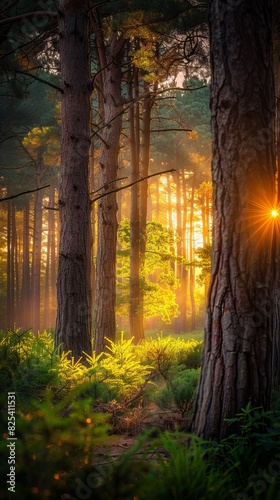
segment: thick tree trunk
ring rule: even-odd
[[[60,239],[57,290],[58,307],[56,329],[56,346],[61,345],[64,351],[70,350],[76,360],[85,352],[90,354],[92,350],[91,341],[91,279],[90,220],[91,204],[89,194],[89,160],[90,138],[90,97],[92,89],[92,84],[89,74],[88,47],[88,24],[87,1],[77,0],[61,0],[59,20],[61,71],[63,84],[62,105],[61,175],[61,181],[59,195],[60,225]]]
[[[260,406],[269,409],[272,375],[273,315],[274,311],[273,292],[275,261],[272,242],[274,227],[270,216],[275,194],[274,109],[274,101],[271,41],[270,2],[266,0],[242,0],[234,5],[218,0],[210,0],[212,87],[213,180],[214,220],[212,275],[206,319],[203,357],[192,431],[205,438],[223,438],[229,430],[223,419],[232,417],[250,401],[253,407]]]
[[[118,167],[118,159],[121,129],[122,125],[122,109],[121,82],[122,76],[120,60],[124,43],[123,39],[117,39],[117,34],[113,34],[110,43],[110,49],[107,61],[107,67],[103,70],[104,120],[104,127],[102,131],[102,142],[100,156],[100,164],[99,187],[103,188],[100,192],[105,195],[99,202],[98,209],[98,247],[96,267],[95,336],[95,352],[99,353],[105,350],[106,342],[105,338],[115,341],[116,328],[115,317],[116,289],[116,256],[117,234],[117,210],[116,193],[106,195],[106,191],[115,190]]]

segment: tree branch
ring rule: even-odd
[[[17,197],[22,196],[22,195],[31,193],[44,189],[51,186],[49,185],[51,184],[43,186],[42,187],[31,190],[26,191],[19,193],[18,194],[3,198],[0,199],[0,202],[2,202],[13,199]]]
[[[14,70],[16,74],[17,73],[22,74],[22,75],[30,77],[53,88],[57,90],[62,93],[63,93],[63,89],[52,83],[37,76],[30,73],[19,70]]]
[[[21,21],[25,19],[28,19],[33,17],[44,16],[55,18],[58,14],[56,12],[46,11],[34,11],[36,12],[31,12],[15,16],[0,20],[0,27],[5,25],[15,23],[13,22]]]
[[[90,192],[90,194],[94,194],[105,188],[108,188],[106,187],[114,182],[116,182],[122,180],[127,179],[127,176],[119,178],[118,178],[114,180],[107,183],[103,186],[94,191]]]
[[[153,129],[152,128],[151,133],[154,132],[161,132],[178,131],[190,132],[194,131],[192,129],[178,128],[168,128],[166,129]]]
[[[138,180],[128,184],[119,188],[117,188],[101,195],[100,195],[92,200],[91,199],[91,203],[93,203],[106,196],[120,191],[130,187],[138,183],[153,177],[167,173],[173,172],[177,172],[178,173],[176,169],[169,169],[169,170],[158,172],[139,179]]]

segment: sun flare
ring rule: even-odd
[[[279,215],[279,214],[277,209],[273,209],[271,212],[271,216],[274,217],[278,217]]]

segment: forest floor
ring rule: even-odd
[[[144,444],[136,450],[133,459],[135,460],[143,458],[143,453],[146,453],[152,440],[161,432],[166,431],[174,431],[178,430],[188,432],[190,427],[191,418],[185,418],[181,417],[180,413],[167,410],[163,410],[153,403],[151,404],[139,413],[124,417],[124,422],[118,421],[118,433],[114,430],[109,435],[106,444],[100,445],[95,447],[94,456],[94,464],[98,466],[108,465],[118,460],[122,454],[132,449],[138,440],[140,434],[151,431]],[[147,458],[151,459],[155,452],[155,450],[149,450]],[[158,448],[156,453],[163,453]]]

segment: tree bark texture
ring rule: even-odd
[[[97,354],[104,351],[106,346],[106,338],[115,341],[116,328],[115,317],[116,291],[116,257],[117,235],[117,208],[116,193],[111,193],[100,199],[98,206],[98,246],[96,266],[96,290],[95,313],[95,350]],[[110,41],[109,52],[107,56],[107,66],[102,73],[103,77],[104,114],[100,158],[99,188],[104,188],[99,192],[105,195],[107,190],[115,190],[118,167],[118,160],[122,122],[122,110],[121,81],[122,75],[120,63],[124,41],[118,38],[117,34],[113,34]]]
[[[90,100],[92,85],[89,74],[88,47],[88,25],[87,2],[79,0],[60,0],[59,24],[61,71],[63,85],[62,104],[61,177],[59,196],[60,226],[60,237],[57,291],[58,309],[56,327],[56,346],[61,345],[64,351],[71,350],[75,359],[79,358],[83,352],[91,353],[91,262],[90,239],[90,218],[91,206],[89,194],[89,160],[90,138]]]
[[[205,438],[223,438],[230,430],[223,419],[232,417],[250,401],[253,407],[269,408],[272,374],[273,315],[274,311],[273,290],[275,263],[273,248],[273,224],[269,214],[274,204],[275,190],[274,108],[274,96],[271,45],[271,2],[264,0],[229,2],[209,0],[212,83],[211,109],[212,113],[213,156],[212,168],[213,184],[213,213],[214,219],[212,273],[206,317],[202,368],[191,431]]]

